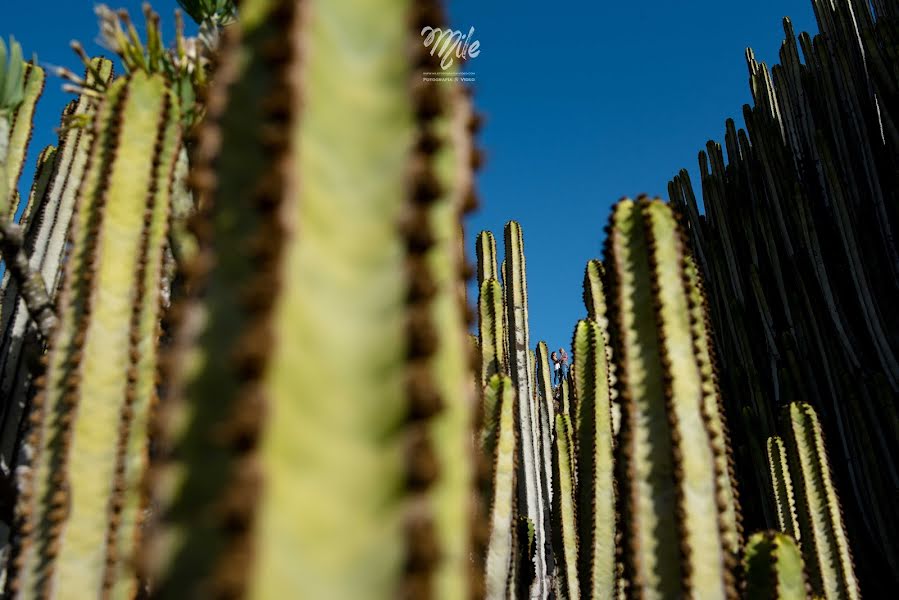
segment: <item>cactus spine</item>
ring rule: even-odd
[[[790,473],[795,482],[797,509],[800,526],[800,544],[805,557],[813,593],[822,595],[829,600],[841,598],[858,599],[860,595],[839,501],[832,481],[821,427],[814,409],[808,404],[796,402],[790,404],[785,413],[786,425],[785,439],[790,465]]]
[[[803,600],[807,599],[802,558],[798,548],[792,538],[782,533],[768,531],[754,534],[749,538],[745,549],[744,568],[746,575],[746,597],[761,600]]]

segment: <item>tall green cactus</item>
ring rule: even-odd
[[[14,219],[19,206],[11,200],[17,197],[17,187],[24,165],[28,143],[31,139],[33,124],[33,117],[36,105],[43,91],[45,78],[44,70],[36,65],[28,63],[24,67],[22,101],[12,115],[12,121],[9,137],[9,143],[6,159],[6,197],[1,199],[3,212],[2,216],[10,220]],[[16,53],[13,52],[12,60],[16,60]],[[9,77],[14,77],[15,73],[11,73]],[[4,187],[0,185],[0,192]]]
[[[580,582],[578,572],[579,540],[577,525],[577,511],[575,481],[574,448],[570,446],[572,436],[569,416],[558,414],[555,418],[552,461],[553,465],[553,493],[552,497],[553,511],[552,529],[554,556],[559,574],[556,581],[558,597],[577,600],[581,597]]]
[[[523,472],[519,480],[519,512],[533,523],[535,537],[533,562],[534,574],[531,594],[542,598],[547,594],[548,572],[544,549],[548,540],[544,523],[545,499],[542,492],[542,452],[540,447],[539,416],[535,400],[531,362],[529,356],[529,337],[525,261],[522,232],[519,224],[513,221],[506,224],[504,234],[505,246],[504,275],[503,279],[508,319],[507,330],[510,374],[516,387],[519,413],[518,422],[520,439],[519,454]]]
[[[480,451],[491,458],[490,475],[487,479],[488,484],[485,494],[490,500],[487,514],[489,531],[484,570],[484,597],[490,600],[504,600],[509,597],[509,574],[516,558],[514,538],[516,522],[515,517],[517,464],[517,427],[516,392],[510,377],[498,374],[492,377],[485,391],[485,403],[492,408],[488,421],[494,425],[488,429],[493,433],[481,442]]]
[[[703,391],[711,385],[696,345],[693,305],[695,301],[688,283],[684,244],[672,211],[662,202],[645,199],[620,201],[614,209],[607,246],[614,310],[613,340],[619,369],[618,386],[623,405],[622,436],[617,457],[624,487],[621,497],[626,534],[625,565],[634,597],[675,597],[699,592],[709,598],[735,598],[736,587],[730,561],[722,493],[717,472],[721,453],[703,411]]]
[[[421,79],[431,60],[423,46],[410,44],[423,25],[443,19],[434,4],[384,0],[361,7],[357,2],[312,0],[304,3],[259,0],[242,4],[241,35],[227,31],[193,175],[202,206],[215,209],[199,255],[224,258],[210,270],[198,269],[192,289],[205,292],[182,308],[180,354],[188,364],[163,409],[162,435],[169,440],[153,480],[161,491],[162,520],[148,558],[160,598],[190,591],[281,598],[285,590],[301,589],[311,597],[341,598],[415,596],[461,597],[468,588],[468,522],[471,516],[471,374],[467,371],[465,321],[459,297],[461,265],[459,215],[470,194],[471,148],[467,102],[451,88],[439,88]],[[296,49],[314,43],[315,52],[294,56],[282,40],[293,39]],[[253,571],[241,567],[250,543],[256,548]],[[230,250],[243,244],[254,251],[239,258]],[[208,432],[224,425],[231,435],[212,437]],[[366,182],[362,190],[344,185],[348,180]],[[260,105],[254,100],[261,93],[272,100]],[[190,322],[189,314],[205,315],[201,322]],[[264,480],[264,494],[250,494]],[[211,514],[210,520],[197,522],[196,514]]]
[[[136,592],[136,578],[130,566],[144,508],[139,484],[147,457],[147,418],[155,393],[162,250],[168,224],[171,185],[180,136],[178,109],[163,78],[140,73],[113,83],[98,110],[85,177],[76,201],[73,250],[66,269],[60,301],[60,326],[51,344],[45,381],[36,405],[31,443],[35,450],[32,471],[19,502],[26,534],[17,555],[13,591],[18,598],[52,595],[57,598],[81,598],[99,595],[127,598]]]
[[[489,278],[480,283],[479,306],[479,332],[481,363],[481,372],[480,379],[483,387],[495,373],[508,373],[506,344],[507,342],[504,319],[503,292],[501,285],[494,278]]]
[[[785,411],[785,443],[789,457],[790,471],[794,484],[799,524],[799,541],[805,560],[813,592],[829,599],[858,599],[860,594],[839,500],[832,480],[821,427],[814,409],[809,404],[794,402]]]
[[[746,573],[746,597],[755,600],[803,600],[807,599],[802,557],[796,544],[790,536],[781,533],[768,531],[756,533],[749,538],[745,549],[744,569]]]
[[[577,402],[576,422],[578,495],[577,499],[579,548],[578,565],[581,593],[587,598],[610,598],[614,596],[616,582],[615,543],[617,518],[615,510],[615,493],[611,394],[605,335],[600,325],[594,320],[582,320],[576,326],[572,343],[574,355],[574,377]]]

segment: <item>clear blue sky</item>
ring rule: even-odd
[[[682,166],[690,169],[696,185],[696,155],[709,138],[722,139],[725,118],[740,116],[742,105],[750,101],[743,51],[751,45],[761,59],[775,63],[782,38],[781,17],[791,16],[797,31],[815,31],[811,0],[648,0],[633,3],[586,0],[451,0],[447,3],[454,28],[465,30],[474,25],[482,52],[466,68],[477,73],[475,102],[488,121],[479,141],[489,160],[478,181],[483,206],[467,223],[469,253],[473,261],[473,240],[478,231],[490,228],[501,240],[503,224],[511,218],[522,222],[527,256],[532,343],[544,338],[552,347],[568,346],[575,321],[583,316],[581,283],[586,260],[601,256],[603,230],[611,204],[621,196],[645,193],[665,196],[668,181]],[[0,35],[14,34],[28,54],[36,52],[41,62],[77,68],[79,64],[67,46],[70,39],[79,39],[94,53],[97,28],[91,2],[57,0],[43,5],[15,1],[4,7]],[[44,145],[55,142],[53,128],[67,99],[58,80],[50,79],[40,105],[29,164]],[[170,32],[175,0],[156,0],[153,4]],[[128,8],[138,22],[141,2],[120,0],[109,5]]]

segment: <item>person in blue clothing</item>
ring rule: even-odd
[[[566,351],[561,347],[558,352],[559,358],[559,366],[560,364],[559,373],[560,384],[562,380],[566,376],[568,367],[568,355]]]
[[[551,357],[553,365],[554,377],[554,385],[560,385],[561,381],[561,362],[559,356],[556,352],[552,352]]]

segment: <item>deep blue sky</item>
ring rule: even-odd
[[[645,193],[665,196],[668,181],[681,167],[689,167],[696,185],[696,155],[709,138],[721,139],[726,117],[739,117],[742,105],[750,101],[743,49],[751,45],[761,59],[774,63],[782,38],[781,17],[791,16],[797,31],[815,31],[811,0],[646,0],[634,3],[587,0],[449,0],[452,25],[466,32],[474,25],[482,53],[465,68],[477,72],[476,103],[488,120],[479,141],[489,160],[478,181],[483,206],[467,223],[469,252],[473,261],[473,240],[478,231],[490,228],[501,241],[504,222],[514,218],[523,225],[527,257],[532,343],[545,338],[553,348],[568,346],[575,321],[583,316],[581,284],[586,260],[601,256],[603,232],[611,204],[621,196]],[[80,39],[94,53],[97,28],[91,2],[57,0],[39,7],[34,3],[10,2],[4,7],[0,36],[15,35],[27,54],[36,53],[41,62],[77,68],[79,64],[67,46],[70,39]],[[59,90],[60,81],[50,79],[40,104],[30,158],[56,138],[52,130],[68,97]],[[157,0],[152,2],[170,31],[175,0]],[[109,5],[128,8],[140,22],[140,1],[120,0]]]

